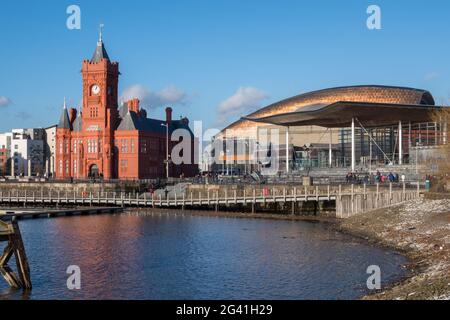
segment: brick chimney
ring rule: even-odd
[[[166,123],[169,124],[172,122],[172,109],[171,107],[167,107],[165,111],[166,111]]]
[[[70,108],[69,111],[69,118],[71,125],[75,121],[77,114],[77,110],[74,108]]]
[[[136,113],[139,113],[140,104],[140,100],[136,98],[129,100],[127,103],[128,108],[130,112],[132,111]]]

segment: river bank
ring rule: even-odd
[[[403,281],[385,288],[375,294],[364,297],[366,299],[408,300],[413,299],[419,300],[426,299],[450,299],[450,197],[441,197],[439,198],[427,198],[413,201],[387,209],[379,210],[349,218],[339,223],[339,229],[344,232],[361,237],[376,244],[396,249],[406,255],[413,262],[408,267],[412,275]]]

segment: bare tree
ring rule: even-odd
[[[439,175],[446,180],[448,180],[450,176],[450,137],[449,133],[450,117],[450,107],[448,107],[448,101],[442,101],[445,102],[440,104],[446,107],[443,107],[439,110],[434,112],[433,116],[433,120],[440,125],[442,135],[440,140],[442,145],[436,152],[439,152],[438,159],[440,159],[438,163],[439,167]]]

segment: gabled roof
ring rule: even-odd
[[[81,114],[79,114],[73,123],[73,131],[76,132],[81,132],[82,130],[82,119]]]
[[[139,130],[138,127],[139,127],[137,123],[138,121],[138,117],[134,112],[130,112],[128,111],[121,121],[117,129],[119,131],[128,131]]]
[[[126,115],[128,111],[128,107],[126,103],[122,103],[119,108],[119,110],[118,108],[120,118],[122,118],[123,119]]]
[[[68,113],[66,106],[64,106],[58,125],[58,128],[61,129],[71,129],[71,125]]]
[[[132,131],[136,130],[144,132],[148,132],[162,134],[166,134],[166,126],[165,128],[166,121],[162,120],[152,119],[146,117],[140,116],[136,113],[132,111],[127,111],[126,115],[122,118],[116,130],[119,131]],[[172,132],[178,129],[185,129],[189,131],[193,136],[193,134],[189,127],[188,123],[184,118],[179,120],[172,120],[169,126],[169,132]]]

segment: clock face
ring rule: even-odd
[[[96,95],[100,93],[100,87],[98,85],[94,85],[92,88],[92,92],[95,96]]]

